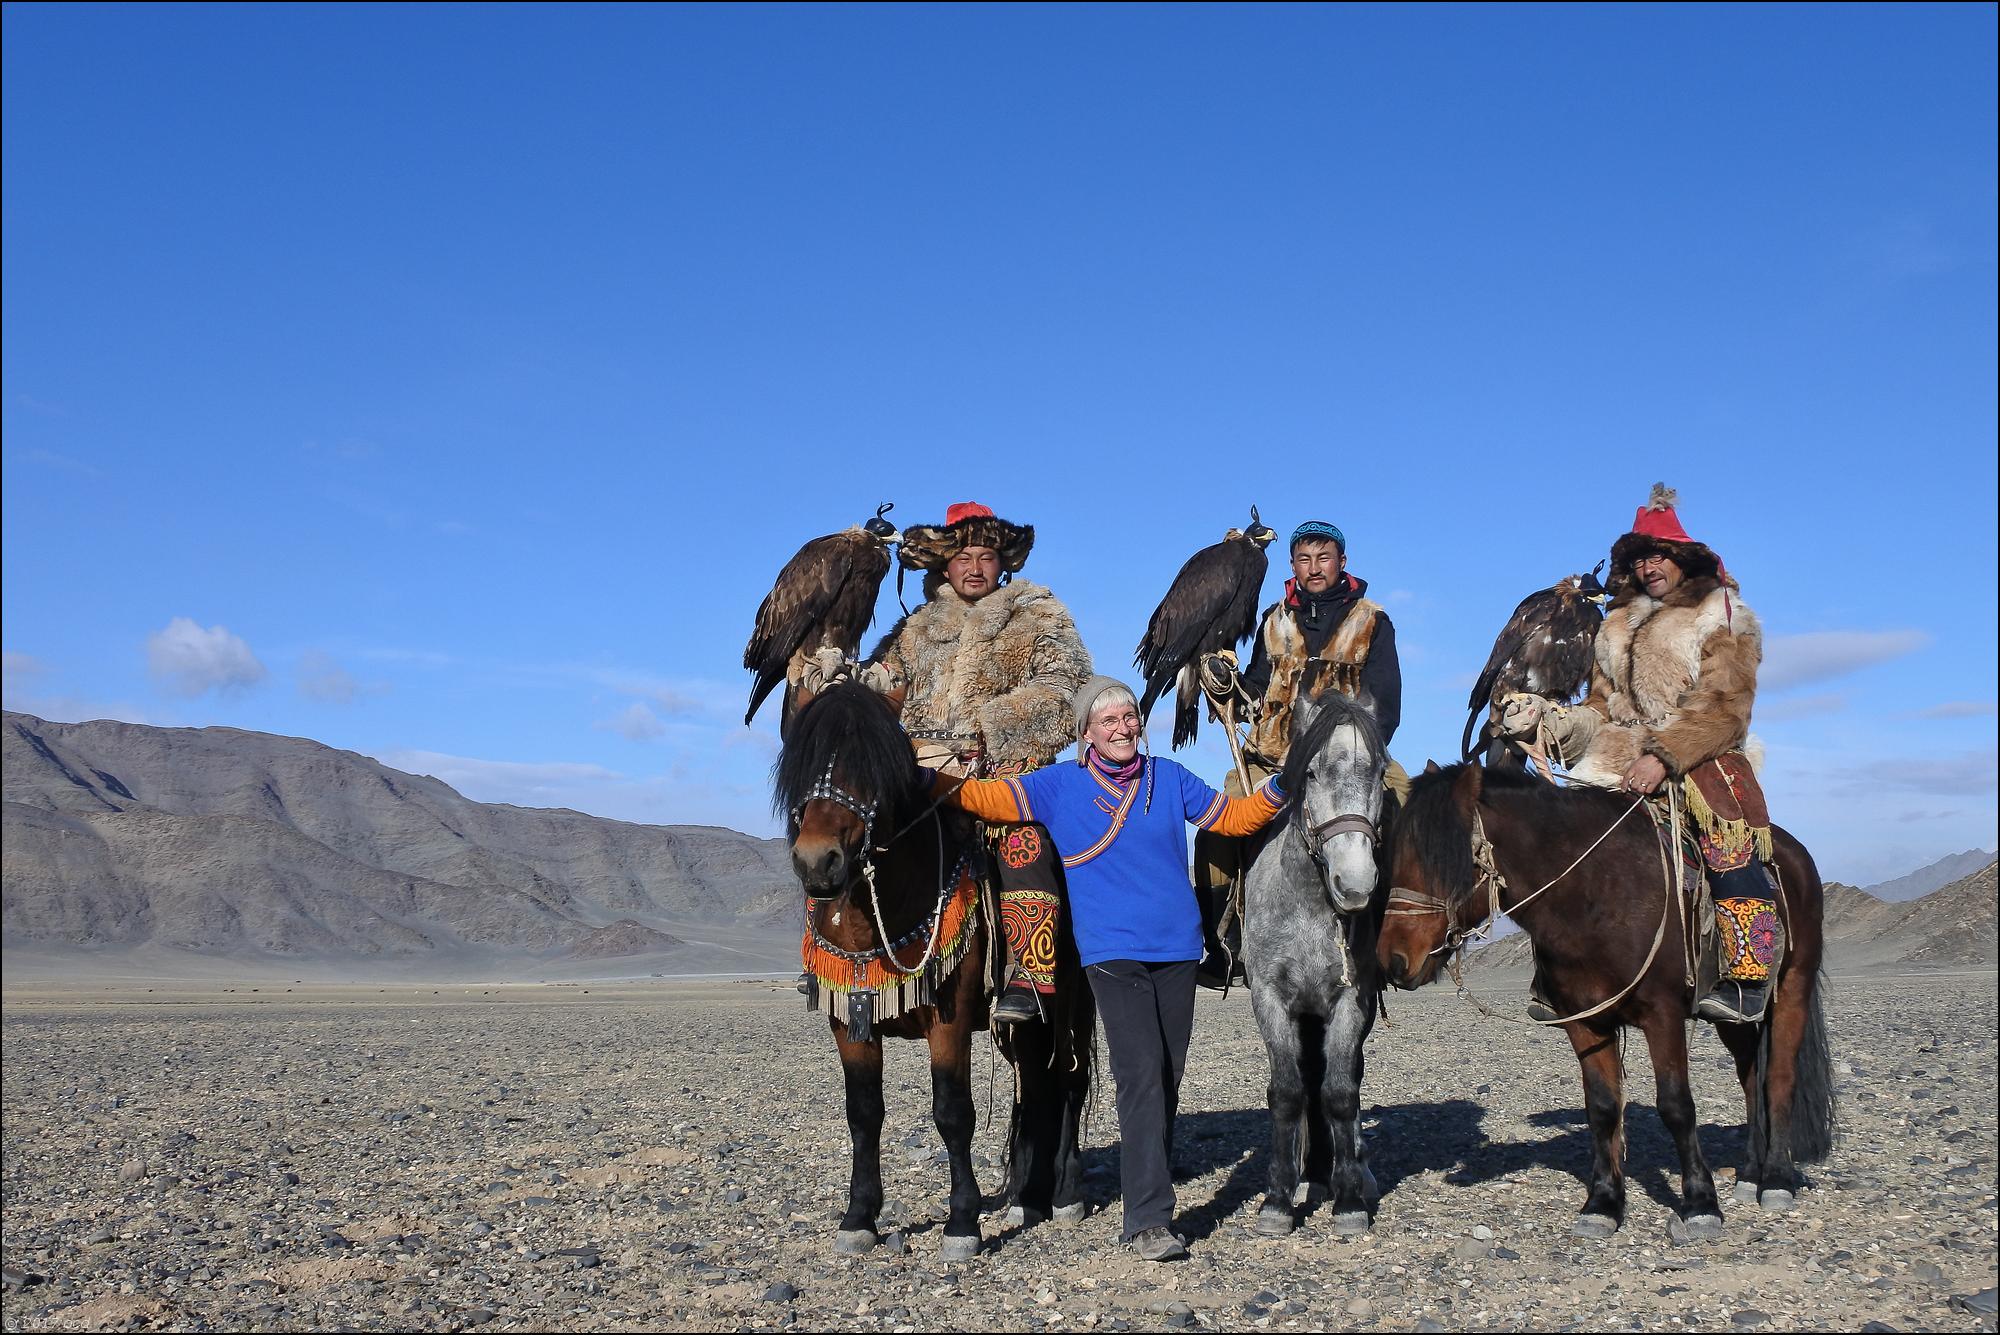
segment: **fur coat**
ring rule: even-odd
[[[894,625],[877,648],[872,661],[887,670],[890,689],[903,691],[902,722],[923,754],[926,742],[945,744],[930,750],[968,750],[959,739],[982,738],[990,771],[1019,772],[1048,764],[1077,740],[1071,696],[1092,674],[1092,662],[1065,607],[1045,586],[1017,579],[970,603],[941,581],[932,581],[928,601]]]
[[[1736,581],[1728,576],[1691,575],[1662,599],[1651,598],[1636,582],[1621,590],[1609,607],[1596,641],[1590,692],[1582,707],[1568,712],[1576,722],[1568,740],[1572,755],[1581,743],[1582,758],[1571,765],[1571,776],[1579,782],[1614,787],[1641,753],[1656,756],[1675,779],[1724,753],[1746,746],[1762,646],[1761,626],[1754,612],[1738,597]]]

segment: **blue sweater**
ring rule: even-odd
[[[1196,960],[1203,954],[1199,911],[1192,889],[1186,853],[1185,825],[1239,834],[1262,828],[1284,805],[1274,780],[1249,798],[1227,799],[1174,760],[1149,756],[1151,797],[1149,810],[1147,771],[1123,785],[1084,765],[1059,763],[1016,778],[969,782],[959,790],[959,804],[988,820],[1037,821],[1048,828],[1065,866],[1074,935],[1085,966],[1119,958],[1156,963]]]

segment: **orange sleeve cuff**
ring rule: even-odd
[[[1274,796],[1266,785],[1250,796],[1226,798],[1221,809],[1205,827],[1220,835],[1229,836],[1248,835],[1262,829],[1283,809],[1283,803]]]
[[[962,782],[940,772],[933,772],[932,793],[935,798],[941,798],[982,820],[997,823],[1020,823],[1030,819],[1025,795],[1013,781],[1008,779],[967,779]]]

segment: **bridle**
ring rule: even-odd
[[[1502,911],[1499,899],[1507,883],[1497,864],[1493,846],[1476,805],[1471,830],[1472,857],[1477,875],[1467,893],[1446,898],[1406,887],[1391,885],[1384,916],[1444,916],[1446,927],[1443,941],[1428,954],[1434,955],[1456,951],[1464,942],[1489,930]],[[1486,892],[1486,909],[1479,922],[1471,926],[1462,926],[1456,921],[1459,901],[1474,896],[1483,888]]]
[[[1344,813],[1308,827],[1302,822],[1294,823],[1301,843],[1309,857],[1323,868],[1325,864],[1324,845],[1327,839],[1343,833],[1354,833],[1366,836],[1371,844],[1379,846],[1379,834],[1375,821],[1360,813]]]
[[[834,758],[830,757],[826,770],[793,808],[790,815],[794,827],[802,825],[805,808],[815,800],[827,800],[845,808],[861,819],[864,825],[861,853],[862,871],[873,887],[874,870],[871,854],[874,850],[874,829],[880,803],[873,801],[863,802],[837,785],[833,778]],[[815,895],[808,891],[806,898],[823,902],[835,898],[838,894]]]
[[[920,926],[901,940],[892,942],[881,914],[873,853],[885,852],[926,817],[934,817],[944,799],[940,797],[878,847],[873,840],[879,801],[864,801],[842,789],[832,778],[838,753],[830,756],[826,770],[791,811],[793,827],[801,826],[805,809],[814,800],[828,800],[847,809],[863,820],[864,828],[859,859],[862,877],[867,885],[878,945],[873,951],[857,953],[843,951],[820,936],[812,905],[825,904],[853,887],[852,876],[834,895],[814,895],[808,890],[807,925],[817,943],[854,962],[878,955],[898,974],[912,975],[926,968],[937,951],[942,930],[945,904],[967,870],[970,853],[962,853],[954,866],[944,866],[944,821],[936,818],[941,886],[927,926]],[[923,955],[916,964],[905,966],[894,953],[897,946],[908,944],[920,932],[928,937]]]

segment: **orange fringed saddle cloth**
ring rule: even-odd
[[[819,937],[809,919],[802,937],[802,964],[809,977],[808,1008],[849,1022],[851,1030],[863,1037],[873,1024],[897,1017],[916,1007],[930,1004],[940,982],[949,976],[967,952],[977,921],[977,883],[968,866],[960,865],[957,883],[936,918],[929,916],[885,951],[879,947],[865,952],[846,952]],[[929,962],[913,972],[903,972],[890,963],[889,956],[908,963],[923,958],[935,925],[938,945]],[[865,1017],[867,1026],[856,1023]]]

